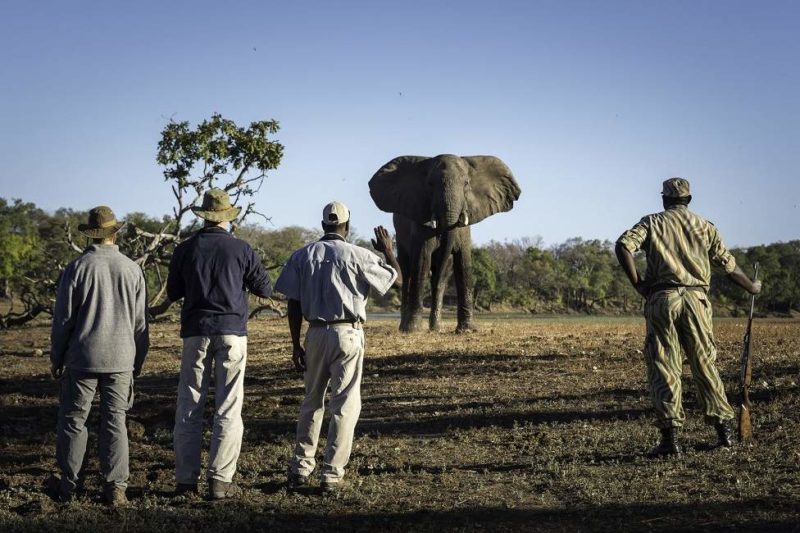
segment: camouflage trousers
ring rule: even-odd
[[[724,387],[715,365],[717,353],[713,333],[711,304],[705,292],[681,288],[658,291],[650,295],[645,306],[645,315],[647,323],[647,335],[644,350],[650,394],[656,413],[656,425],[661,428],[682,426],[685,418],[682,402],[682,380],[683,360],[681,349],[686,354],[697,389],[697,397],[707,423],[713,424],[733,418],[734,413],[726,398]]]

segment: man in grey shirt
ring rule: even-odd
[[[322,492],[335,492],[340,486],[351,451],[354,431],[361,409],[360,389],[365,342],[362,325],[366,320],[366,301],[371,287],[383,295],[393,286],[401,286],[400,270],[393,252],[391,237],[383,227],[375,228],[374,248],[386,256],[385,262],[371,251],[345,242],[349,229],[350,212],[343,203],[333,202],[324,207],[322,225],[325,235],[318,241],[307,245],[293,253],[276,283],[276,289],[287,296],[289,325],[293,346],[293,359],[296,369],[304,371],[305,397],[300,409],[294,454],[290,464],[289,483],[291,488],[306,485],[315,465],[315,457],[324,411],[324,400],[329,384],[331,417],[321,475]],[[310,323],[303,347],[300,342],[300,333],[303,317]]]
[[[51,334],[51,374],[61,381],[60,407],[58,417],[56,449],[57,459],[62,474],[57,497],[64,502],[72,499],[87,447],[87,430],[85,426],[96,390],[100,391],[100,418],[99,443],[100,472],[104,482],[104,498],[109,505],[118,506],[128,504],[125,492],[129,475],[129,454],[126,424],[126,413],[133,403],[133,378],[140,374],[149,346],[148,328],[145,315],[146,305],[146,284],[141,268],[121,253],[115,243],[117,233],[124,224],[117,222],[110,208],[100,205],[89,212],[88,223],[79,225],[79,231],[94,241],[83,254],[67,266],[59,281]]]

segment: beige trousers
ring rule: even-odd
[[[297,427],[295,451],[290,467],[294,474],[309,476],[314,470],[316,453],[324,412],[324,401],[327,389],[330,384],[330,403],[329,408],[331,415],[327,436],[327,442],[321,474],[322,480],[331,483],[341,481],[351,453],[354,431],[361,409],[361,398],[360,391],[365,343],[363,330],[354,328],[352,324],[336,324],[325,327],[310,327],[305,337],[306,369],[304,376],[305,397],[301,407]]]
[[[214,368],[215,408],[206,478],[231,482],[240,452],[243,432],[243,424],[241,415],[244,393],[244,375],[247,356],[247,336],[220,335],[207,337],[200,336],[184,338],[173,439],[176,462],[176,482],[183,484],[197,484],[201,470],[201,451],[204,407],[211,379],[212,364]]]

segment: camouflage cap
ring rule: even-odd
[[[674,177],[663,181],[662,196],[673,198],[681,198],[690,196],[690,186],[688,180],[678,177]]]
[[[350,211],[342,202],[334,201],[326,205],[323,210],[323,216],[322,223],[326,225],[337,225],[346,223],[350,217]]]

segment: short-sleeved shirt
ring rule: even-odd
[[[647,267],[644,279],[645,283],[650,286],[672,285],[677,286],[708,288],[711,278],[711,264],[718,266],[728,274],[736,269],[736,260],[724,245],[717,229],[713,224],[688,210],[685,206],[673,206],[662,212],[646,216],[630,229],[623,233],[617,242],[631,253],[642,250],[646,253]]]
[[[271,281],[258,256],[248,243],[236,238],[223,228],[211,227],[202,229],[176,247],[170,265],[167,286],[167,293],[170,300],[184,299],[181,315],[181,337],[224,335],[246,336],[248,315],[247,290],[258,296],[266,298],[272,294]]]
[[[320,240],[309,244],[295,251],[285,265],[274,287],[289,298],[299,301],[306,320],[331,322],[345,320],[366,321],[366,304],[370,287],[384,295],[392,286],[397,276],[397,272],[371,251],[346,242],[336,234],[327,234]]]

